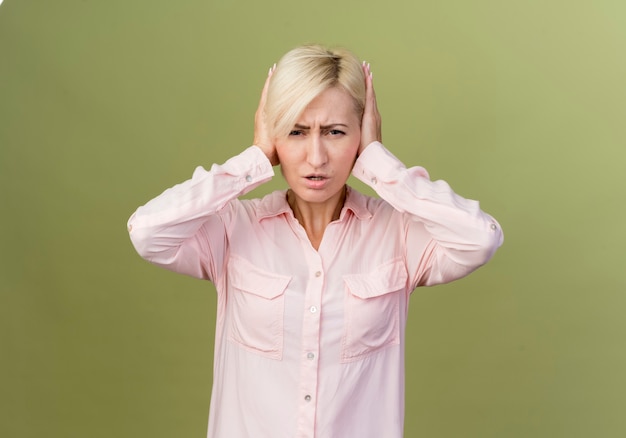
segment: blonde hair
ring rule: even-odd
[[[274,137],[287,136],[308,104],[325,90],[334,87],[338,87],[346,91],[353,98],[356,112],[360,120],[362,116],[365,103],[365,77],[359,60],[353,53],[343,48],[331,49],[318,45],[305,45],[291,50],[280,59],[270,81],[265,110],[269,129]]]

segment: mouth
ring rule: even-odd
[[[314,174],[304,176],[305,184],[309,189],[318,190],[325,188],[328,183],[329,179],[327,176],[324,175]]]

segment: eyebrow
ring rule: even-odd
[[[338,123],[333,123],[328,125],[324,125],[320,127],[323,131],[324,130],[330,129],[334,127],[343,127],[348,128],[348,124]],[[296,123],[294,126],[295,128],[304,130],[308,130],[312,129],[309,126],[303,125]]]

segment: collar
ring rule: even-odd
[[[287,190],[278,190],[267,195],[260,199],[257,209],[257,216],[259,220],[277,216],[284,214],[293,214],[291,208],[287,202],[286,197]],[[372,217],[372,213],[368,208],[368,197],[348,186],[345,203],[340,215],[340,221],[344,219],[345,215],[349,212],[353,214],[360,220],[366,220]]]

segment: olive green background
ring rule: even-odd
[[[506,242],[489,265],[455,284],[417,290],[412,299],[408,331],[406,437],[451,438],[626,437],[626,234],[624,230],[626,171],[626,3],[620,0],[440,1],[359,1],[55,0],[4,0],[0,14],[0,437],[204,437],[211,383],[215,296],[212,285],[157,269],[136,256],[126,233],[126,221],[134,209],[166,188],[191,176],[194,166],[222,162],[252,143],[254,109],[268,68],[287,50],[306,41],[347,46],[372,64],[383,121],[385,145],[408,164],[426,166],[434,179],[446,179],[461,195],[476,199],[503,224]],[[252,194],[261,195],[285,183],[278,177]]]

